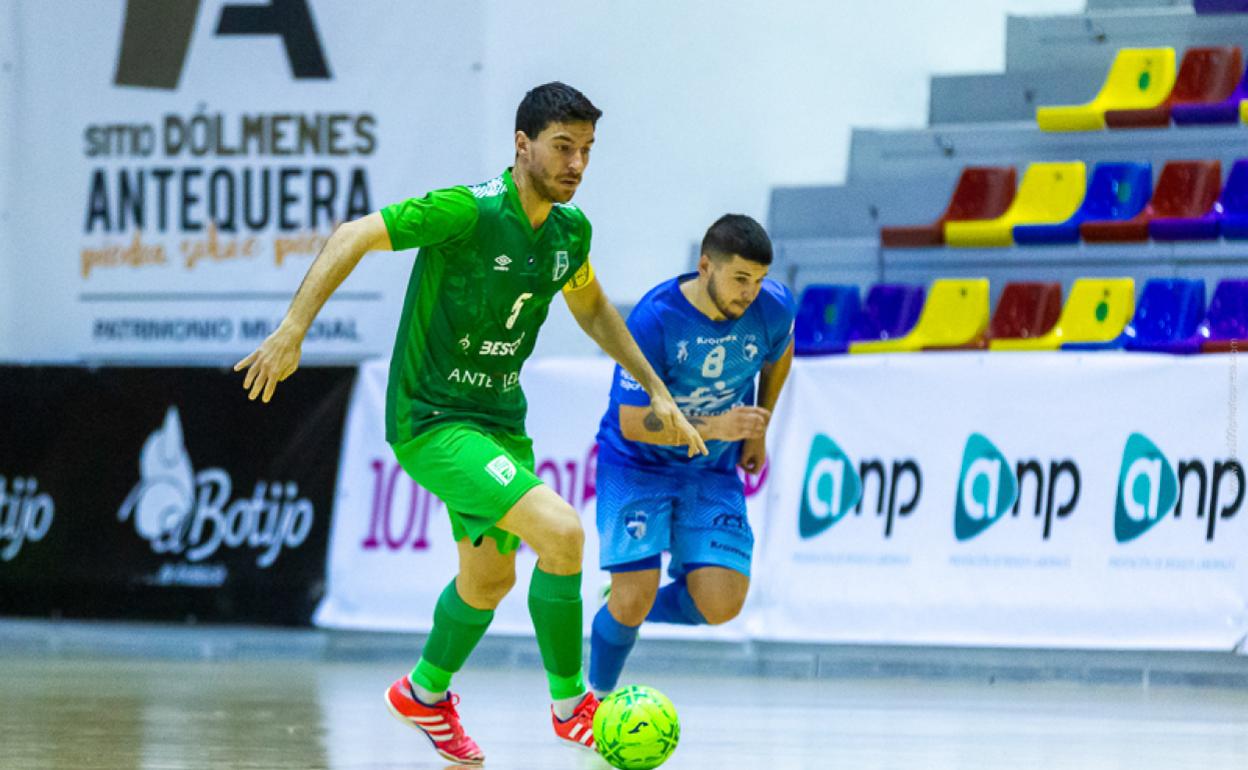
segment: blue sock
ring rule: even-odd
[[[702,625],[708,622],[698,609],[683,579],[667,584],[659,590],[655,602],[646,619],[647,621],[686,625]]]
[[[615,619],[604,604],[595,616],[592,623],[589,681],[590,687],[597,692],[610,692],[616,688],[623,666],[638,637],[639,626],[627,626]]]

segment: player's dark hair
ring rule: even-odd
[[[722,260],[736,254],[747,260],[764,265],[771,265],[773,257],[772,244],[764,228],[755,220],[749,216],[738,214],[727,214],[718,219],[707,231],[702,241],[700,252],[715,260]]]
[[[552,122],[587,121],[594,125],[603,114],[581,91],[558,81],[537,86],[526,93],[517,110],[514,130],[523,132],[533,140]]]

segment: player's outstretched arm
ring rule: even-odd
[[[794,352],[794,343],[790,342],[783,355],[773,363],[767,364],[760,371],[758,388],[757,405],[767,411],[769,415],[773,411],[791,368]],[[760,473],[766,461],[765,426],[763,433],[755,437],[749,437],[744,440],[738,465],[748,473],[755,474]]]
[[[302,342],[312,322],[330,296],[352,271],[366,252],[373,250],[390,250],[390,236],[381,215],[375,212],[360,219],[345,223],[336,228],[308,270],[281,324],[257,349],[234,366],[235,371],[246,370],[243,386],[251,400],[261,397],[264,403],[269,402],[278,383],[293,374],[299,363]]]
[[[688,420],[705,440],[736,441],[747,440],[764,436],[771,412],[763,408],[754,406],[738,406],[721,414],[702,416],[689,416]],[[628,440],[657,445],[677,445],[681,443],[673,430],[664,427],[661,421],[653,414],[650,406],[622,405],[618,408],[621,433]]]
[[[583,330],[609,355],[634,377],[649,394],[651,401],[649,412],[664,431],[670,431],[673,439],[669,444],[687,446],[689,456],[707,453],[705,441],[698,431],[679,410],[666,386],[656,373],[640,349],[620,314],[611,304],[595,277],[586,285],[564,294],[568,307]]]

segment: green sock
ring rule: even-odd
[[[531,579],[528,602],[544,667],[547,673],[552,700],[559,700],[574,697],[585,691],[582,669],[583,641],[581,585],[581,574],[561,576],[548,573],[536,566]]]
[[[413,683],[433,692],[441,692],[448,689],[452,675],[461,669],[469,656],[484,634],[494,616],[494,611],[474,608],[467,604],[459,595],[453,579],[440,596],[434,611],[434,623],[419,661],[411,673]]]

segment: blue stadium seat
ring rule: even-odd
[[[1197,336],[1198,327],[1205,315],[1205,282],[1201,279],[1149,279],[1144,286],[1135,315],[1123,331],[1123,345],[1127,350],[1174,353],[1200,353],[1202,341]]]
[[[1030,244],[1077,243],[1080,236],[1080,224],[1085,221],[1130,219],[1142,210],[1152,195],[1152,172],[1150,163],[1102,162],[1095,165],[1084,202],[1071,218],[1063,222],[1052,224],[1030,224],[1014,226],[1015,243]]]
[[[1222,237],[1237,240],[1248,239],[1248,159],[1239,159],[1234,162],[1225,185],[1220,195],[1219,226]]]
[[[795,354],[801,356],[812,356],[847,352],[851,331],[861,311],[861,303],[858,287],[853,285],[816,285],[808,285],[802,292],[795,321]]]

